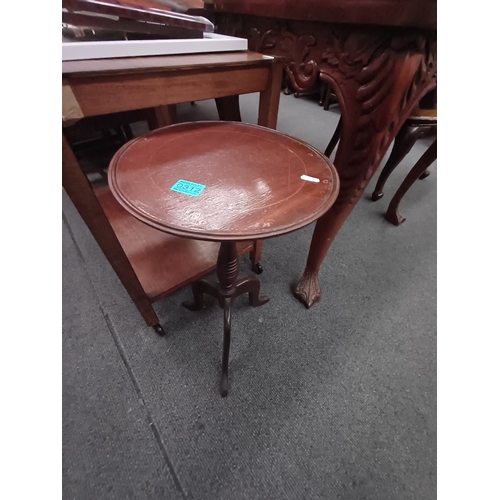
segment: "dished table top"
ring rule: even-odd
[[[298,229],[316,220],[330,208],[338,195],[339,185],[338,175],[332,163],[321,153],[306,143],[267,128],[236,122],[193,122],[166,127],[144,135],[128,143],[119,150],[111,161],[108,177],[111,191],[121,205],[138,219],[157,229],[179,236],[214,241],[232,240],[238,241],[275,236]],[[181,183],[181,193],[172,189],[179,181],[187,181],[196,185]],[[182,192],[185,187],[190,194]]]

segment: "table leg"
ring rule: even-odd
[[[224,334],[220,393],[224,398],[228,393],[228,369],[231,334],[231,308],[233,300],[238,296],[248,292],[251,307],[261,306],[269,301],[268,297],[260,296],[260,281],[257,277],[252,276],[237,280],[239,268],[239,259],[235,242],[222,242],[219,251],[217,262],[217,275],[219,282],[217,286],[205,280],[196,281],[192,286],[194,301],[182,303],[185,307],[193,311],[201,309],[204,305],[203,294],[207,294],[216,298],[220,307],[224,310],[224,324],[223,328]]]
[[[204,298],[204,294],[207,294],[217,298],[218,292],[217,286],[211,283],[204,279],[192,283],[193,302],[189,301],[183,302],[183,306],[192,311],[197,311],[202,309],[205,305]]]
[[[283,62],[276,58],[270,68],[268,88],[260,93],[259,104],[258,124],[272,129],[276,129],[281,88],[283,76]]]
[[[63,171],[62,184],[68,195],[113,268],[147,324],[154,327],[155,331],[160,335],[165,335],[157,316],[125,253],[118,240],[100,204],[95,195],[87,178],[81,169],[69,143],[63,133],[62,138]]]
[[[309,308],[322,297],[318,275],[321,264],[333,240],[359,199],[392,141],[414,107],[424,95],[436,86],[434,61],[436,44],[423,36],[411,37],[400,35],[387,36],[387,33],[376,31],[365,33],[354,31],[335,38],[325,53],[320,67],[321,77],[331,84],[339,100],[342,118],[342,134],[334,163],[340,176],[340,192],[337,200],[330,210],[317,221],[310,248],[305,271],[295,289],[294,295]]]
[[[237,283],[237,279],[239,268],[239,259],[235,242],[222,242],[218,255],[217,266],[217,276],[219,280],[218,293],[218,300],[220,307],[224,309],[224,338],[222,362],[222,366],[221,387],[220,392],[223,397],[227,396],[228,392],[228,365],[230,345],[231,329],[231,305],[235,297],[247,291],[250,293],[250,301],[253,306],[264,305],[269,299],[266,297],[259,298],[260,281],[256,277],[248,278]],[[243,288],[242,283],[251,284]]]
[[[325,156],[330,157],[332,153],[340,139],[340,137],[342,130],[342,117],[340,117],[340,118],[334,133],[327,147],[324,152]]]
[[[425,172],[429,166],[437,157],[437,140],[435,140],[429,148],[425,152],[410,171],[397,191],[391,201],[385,215],[385,219],[397,226],[401,224],[406,220],[399,212],[399,205],[400,201],[416,180]]]
[[[159,127],[163,127],[175,124],[177,120],[177,109],[176,104],[167,105],[159,106],[155,108],[156,120]]]
[[[239,102],[239,95],[234,95],[215,99],[218,112],[220,120],[227,121],[236,121],[241,122],[241,116]]]
[[[251,306],[255,307],[263,305],[269,301],[269,297],[265,296],[260,296],[260,281],[257,277],[253,276],[249,276],[240,280],[236,284],[236,290],[234,294],[233,299],[243,294],[248,293],[249,295],[249,301]]]
[[[261,274],[263,272],[263,268],[260,262],[262,255],[263,240],[255,240],[253,249],[250,253],[250,259],[252,263],[252,271],[257,274]]]

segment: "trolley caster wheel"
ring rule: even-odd
[[[153,327],[155,331],[159,336],[163,337],[165,336],[165,332],[161,326],[160,324],[155,324],[157,325],[153,325]]]
[[[251,268],[254,273],[258,274],[262,274],[263,270],[263,268],[259,261],[256,263],[252,264],[252,266]]]

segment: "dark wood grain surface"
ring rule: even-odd
[[[62,75],[89,76],[94,74],[103,75],[110,73],[114,74],[153,71],[176,71],[202,68],[205,70],[218,67],[228,68],[239,66],[267,66],[272,63],[273,57],[247,51],[234,51],[236,52],[197,54],[175,55],[118,58],[64,61],[62,65]]]
[[[266,128],[234,122],[195,122],[159,129],[134,140],[119,150],[111,162],[108,176],[111,190],[120,203],[138,219],[156,228],[176,235],[215,241],[229,240],[237,241],[274,236],[292,231],[313,222],[331,207],[339,191],[338,176],[331,162],[322,154],[304,142]],[[206,186],[198,197],[172,191],[171,187],[181,179]],[[319,181],[302,180],[303,174]]]
[[[437,0],[310,0],[306,1],[288,0],[213,0],[215,10],[240,14],[274,17],[283,19],[337,23],[364,24],[407,27],[415,27],[429,29],[436,29],[437,21]]]
[[[215,269],[219,247],[218,243],[178,237],[155,229],[143,223],[134,217],[119,204],[107,186],[95,190],[96,195],[148,298],[153,302],[157,301]],[[237,252],[239,256],[248,253],[253,247],[254,243],[250,241],[237,243]]]

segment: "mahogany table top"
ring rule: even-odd
[[[336,199],[339,189],[338,175],[332,163],[321,153],[306,143],[268,128],[236,122],[207,121],[180,124],[162,128],[144,135],[126,144],[116,153],[111,162],[108,175],[110,189],[120,204],[138,219],[155,228],[175,235],[211,241],[238,241],[275,236],[298,229],[316,220],[328,210]]]
[[[437,29],[437,0],[272,0],[213,0],[215,11],[305,21],[311,21],[337,24],[341,23],[405,27],[413,27],[433,30]]]

